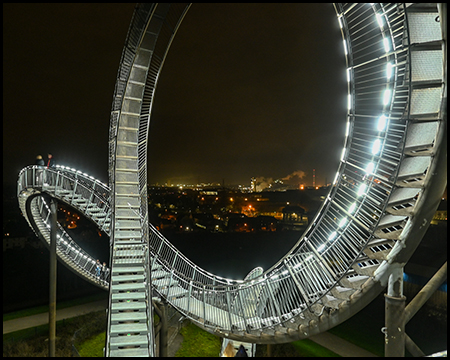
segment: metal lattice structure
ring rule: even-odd
[[[331,189],[316,217],[292,249],[271,268],[263,272],[258,268],[244,280],[226,279],[207,272],[190,261],[147,221],[146,160],[149,121],[156,83],[171,42],[189,6],[184,4],[144,4],[136,7],[121,60],[111,116],[109,187],[73,169],[60,168],[46,170],[31,165],[20,172],[18,184],[18,196],[22,212],[38,235],[49,243],[48,210],[40,194],[44,192],[74,206],[111,236],[111,276],[106,356],[154,355],[154,346],[150,295],[152,289],[197,325],[220,336],[252,343],[282,343],[308,337],[333,327],[359,311],[384,289],[392,271],[404,265],[417,247],[431,220],[446,184],[446,11],[443,4],[370,4],[334,4],[342,35],[347,64],[348,96],[347,133],[339,167]],[[59,228],[58,257],[68,266],[89,281],[105,288],[109,285],[92,278],[89,268],[93,261]]]

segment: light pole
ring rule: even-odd
[[[50,230],[50,263],[49,286],[49,357],[55,357],[56,326],[56,290],[57,268],[56,245],[56,235],[57,227],[56,229],[57,215],[57,200],[51,197],[50,202],[51,219]]]

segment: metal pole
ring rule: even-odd
[[[51,218],[50,239],[50,253],[49,296],[49,357],[55,357],[56,326],[56,290],[57,268],[56,245],[56,235],[57,227],[56,229],[57,215],[57,201],[53,197],[50,201]]]
[[[408,305],[405,310],[405,324],[409,322],[409,321],[425,303],[439,287],[447,278],[447,261],[445,263],[419,292],[412,300]]]
[[[159,357],[168,357],[168,320],[167,303],[163,299],[162,302],[158,304],[155,302],[153,302],[153,306],[157,314],[160,318],[159,324],[156,328],[155,333],[159,333]]]
[[[162,305],[161,309],[163,316],[161,319],[161,323],[160,340],[160,356],[163,357],[168,357],[168,319],[167,302],[164,300],[162,300]]]
[[[406,349],[410,352],[413,357],[421,357],[425,356],[425,355],[422,351],[415,343],[406,333],[405,336],[405,341]]]
[[[405,353],[405,322],[404,320],[405,316],[404,311],[406,298],[403,294],[403,267],[399,265],[399,266],[395,268],[389,277],[388,287],[388,291],[385,295],[385,357],[404,357]]]

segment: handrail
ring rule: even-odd
[[[97,278],[93,273],[95,265],[95,259],[79,246],[58,222],[57,224],[58,228],[57,241],[57,253],[59,257],[63,256],[67,257],[63,264],[70,262],[69,268],[74,271],[83,274],[87,280],[103,288],[107,286],[108,282]],[[56,193],[70,189],[66,186],[59,186],[56,184],[70,184],[63,179],[67,178],[71,178],[66,170],[64,174],[54,169],[51,170],[34,165],[26,167],[20,171],[18,182],[18,195],[20,200],[21,193],[29,188],[33,190],[33,193],[37,189],[50,194],[54,196]],[[36,208],[40,213],[40,218],[27,219],[33,229],[37,234],[37,236],[42,235],[47,244],[49,244],[49,237],[39,232],[32,224],[42,222],[46,227],[50,227],[46,220],[51,212],[44,198],[40,196],[31,201],[36,201]],[[55,187],[44,185],[44,179],[50,182],[55,180]],[[23,213],[27,215],[26,205],[24,202],[21,207]],[[88,270],[87,267],[88,262],[92,265]],[[59,198],[70,204],[70,202],[60,197]],[[96,226],[103,227],[98,222]],[[82,185],[87,188],[90,185]],[[93,183],[99,181],[94,179]],[[58,178],[58,183],[56,183],[56,178]],[[91,176],[87,179],[93,179]],[[76,174],[75,170],[72,175]]]

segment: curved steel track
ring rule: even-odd
[[[111,237],[111,282],[98,281],[92,273],[93,260],[59,227],[58,232],[58,258],[81,276],[110,292],[106,356],[154,355],[151,297],[152,289],[200,327],[224,337],[255,343],[282,343],[308,337],[326,330],[342,322],[363,308],[385,287],[392,272],[404,266],[418,245],[428,227],[446,184],[446,86],[447,82],[446,35],[446,7],[431,4],[338,4],[334,5],[342,34],[347,64],[348,96],[347,133],[339,167],[331,189],[316,217],[292,249],[272,267],[265,271],[257,269],[244,280],[222,278],[200,268],[183,255],[147,221],[146,159],[149,121],[156,83],[172,40],[188,8],[189,4],[144,4],[136,7],[122,56],[112,108],[109,144],[109,186],[75,170],[61,167],[47,170],[32,166],[23,169],[19,175],[18,196],[22,212],[38,236],[49,243],[48,208],[41,194],[45,193],[69,204],[84,214]]]

